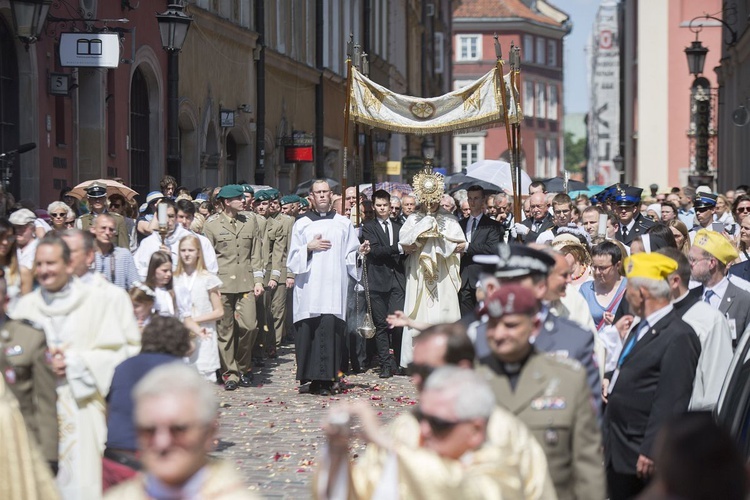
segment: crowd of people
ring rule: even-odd
[[[426,171],[415,177],[413,192],[376,190],[366,197],[351,186],[338,196],[326,180],[313,181],[308,196],[284,195],[275,189],[239,184],[188,191],[167,175],[141,206],[101,182],[89,183],[83,201],[66,191],[44,211],[20,201],[0,221],[0,299],[5,311],[1,333],[0,369],[25,421],[35,463],[48,463],[34,474],[38,491],[57,490],[64,499],[100,498],[104,490],[113,498],[190,498],[229,488],[241,498],[248,494],[233,471],[207,459],[216,432],[217,406],[211,382],[231,391],[253,387],[253,378],[284,342],[294,343],[300,394],[329,396],[342,390],[342,375],[374,370],[381,379],[409,374],[420,392],[417,407],[382,429],[368,404],[334,405],[324,428],[329,442],[312,493],[319,498],[371,497],[625,499],[641,494],[697,498],[702,486],[661,473],[685,458],[672,450],[694,432],[711,432],[711,419],[677,420],[685,411],[706,412],[714,409],[735,348],[750,326],[750,198],[744,185],[721,196],[704,187],[643,195],[642,189],[618,183],[593,196],[547,193],[543,183],[533,183],[524,199],[521,220],[514,220],[512,197],[475,186],[447,195],[441,175]],[[721,498],[739,498],[746,493],[747,480],[727,464]],[[370,444],[366,455],[351,465],[347,453],[354,418]],[[667,421],[685,433],[661,434]]]

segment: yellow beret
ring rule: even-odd
[[[702,229],[695,234],[693,245],[709,253],[725,265],[734,260],[740,255],[728,239],[718,232]]]
[[[662,280],[677,270],[678,266],[677,261],[658,253],[637,253],[625,259],[624,264],[627,278],[645,278],[657,280]]]

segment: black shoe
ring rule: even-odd
[[[238,388],[238,384],[235,380],[230,380],[226,382],[225,381],[224,388],[226,391],[233,391],[237,389]]]
[[[221,385],[224,383],[223,374],[223,373],[220,368],[215,371],[216,378],[216,382],[217,384]]]
[[[263,358],[253,358],[252,362],[253,364],[253,366],[260,367],[260,368],[265,367],[265,363],[263,360]]]
[[[321,382],[320,384],[320,388],[318,394],[322,396],[328,396],[332,395],[333,391],[333,383],[331,382]]]
[[[379,378],[384,379],[393,377],[393,374],[389,366],[385,365],[381,370],[380,375],[379,373]]]
[[[245,374],[240,376],[239,381],[239,385],[243,387],[252,387],[253,385],[253,376],[252,372],[249,372]]]
[[[318,394],[320,393],[321,385],[320,381],[314,380],[310,383],[308,394]]]

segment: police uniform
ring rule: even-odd
[[[629,246],[636,237],[646,234],[647,230],[656,224],[652,221],[642,216],[639,210],[633,219],[633,226],[629,229],[622,222],[615,236],[617,240],[623,243],[624,245]],[[640,206],[641,198],[642,189],[630,186],[617,188],[612,197],[614,202],[619,206]]]
[[[579,362],[540,353],[534,350],[524,362],[512,366],[501,362],[491,355],[479,360],[478,371],[486,376],[500,406],[505,408],[526,424],[545,452],[551,476],[559,499],[602,499],[606,497],[600,432],[597,423],[585,372]],[[511,385],[510,376],[517,377],[514,390]]]
[[[718,199],[718,195],[711,193],[702,193],[704,192],[695,194],[693,201],[693,207],[696,212],[703,210],[713,210],[715,207]],[[695,221],[696,223],[690,226],[689,235],[691,243],[695,240],[695,234],[702,229],[712,230],[711,224],[705,228],[699,224],[696,216]],[[710,220],[713,221],[713,216]]]
[[[255,217],[245,212],[240,212],[233,220],[224,212],[208,220],[204,227],[204,233],[215,248],[219,270],[218,275],[223,283],[220,289],[224,314],[217,326],[219,345],[223,368],[228,372],[228,381],[232,381],[235,388],[238,380],[244,385],[251,385],[242,381],[252,368],[251,356],[258,329],[255,301],[253,290],[256,284],[262,284],[263,279],[262,242],[260,230]],[[243,192],[241,186],[224,186],[218,196],[223,199],[241,196]],[[239,328],[235,331],[235,313]]]
[[[105,209],[104,213],[112,216],[115,221],[115,237],[112,242],[117,246],[129,249],[130,247],[129,236],[127,230],[125,219],[120,215],[115,213],[109,212]],[[91,213],[82,215],[78,219],[76,225],[79,229],[88,232],[93,225],[97,214]],[[92,197],[106,197],[107,193],[105,184],[94,182],[86,190],[87,196]]]
[[[46,460],[52,463],[58,462],[58,435],[56,378],[51,368],[45,333],[26,319],[21,321],[6,319],[0,328],[0,366],[7,385],[16,397],[28,428],[39,444]]]

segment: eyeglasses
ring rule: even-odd
[[[178,424],[174,424],[166,426],[136,426],[136,432],[139,439],[151,443],[159,430],[164,429],[170,434],[171,439],[177,443],[184,442],[187,435],[192,429],[206,426],[206,424],[194,422],[195,423]]]
[[[64,213],[50,213],[50,217],[55,218],[63,218],[68,214]]]
[[[687,259],[690,265],[692,265],[705,260],[709,260],[713,257],[706,257],[696,258],[689,256],[688,255]]]
[[[414,416],[419,422],[426,421],[430,427],[433,434],[438,435],[445,435],[455,428],[457,424],[461,423],[461,421],[449,421],[435,416],[424,414],[418,406],[414,411]]]
[[[406,374],[410,376],[419,375],[424,381],[435,369],[435,367],[428,365],[409,362],[406,368]]]

